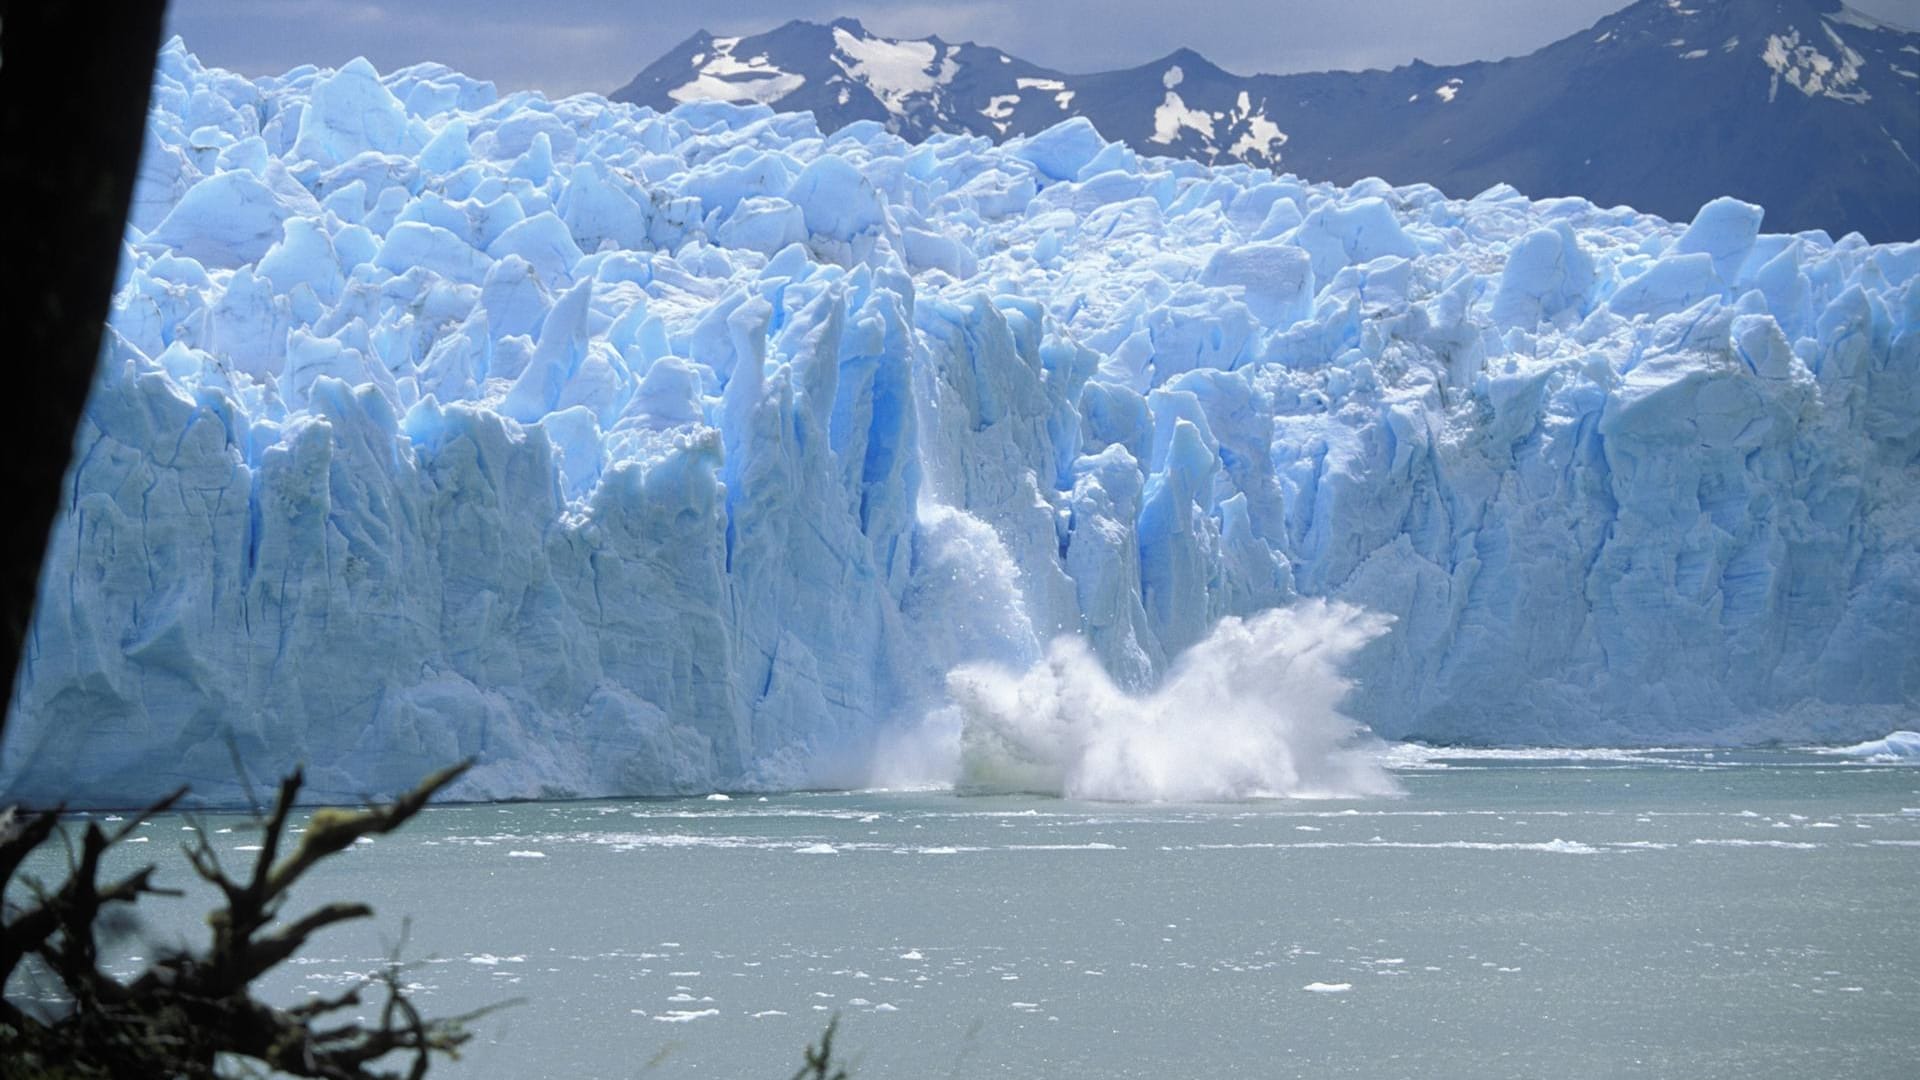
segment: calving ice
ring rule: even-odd
[[[1082,636],[1055,639],[1045,660],[1015,678],[992,666],[961,666],[947,680],[955,706],[931,717],[925,735],[940,736],[943,723],[957,751],[955,785],[975,791],[1007,790],[1133,802],[1233,801],[1265,797],[1351,797],[1396,793],[1399,789],[1353,720],[1338,709],[1350,686],[1339,670],[1359,648],[1385,630],[1385,619],[1347,607],[1307,602],[1241,619],[1230,615],[1178,658],[1159,687],[1136,693],[1116,685]]]
[[[1577,199],[1531,201],[1504,187],[1462,202],[1423,186],[1311,184],[1253,167],[1143,157],[1077,119],[1005,142],[937,134],[914,146],[870,123],[822,136],[808,115],[708,102],[662,112],[588,97],[507,96],[436,65],[380,75],[364,61],[254,81],[203,67],[177,42],[165,50],[103,368],[82,430],[0,766],[8,798],[136,801],[190,779],[206,798],[235,797],[234,750],[262,777],[304,760],[317,798],[408,784],[429,766],[475,754],[466,796],[580,795],[778,787],[864,778],[876,745],[950,706],[973,711],[970,762],[1039,768],[1066,790],[1192,791],[1137,769],[1126,740],[1176,738],[1135,724],[1117,741],[1072,708],[1011,726],[1005,703],[1215,701],[1205,680],[1285,698],[1246,722],[1211,716],[1222,735],[1304,749],[1286,774],[1213,776],[1216,789],[1241,793],[1374,781],[1341,757],[1359,722],[1386,736],[1488,743],[1626,744],[1868,738],[1901,725],[1920,700],[1920,245],[1764,233],[1761,207],[1718,199],[1685,225]],[[1319,647],[1327,670],[1269,675]]]

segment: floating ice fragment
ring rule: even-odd
[[[1920,762],[1920,731],[1900,730],[1891,733],[1883,738],[1835,749],[1832,753],[1881,762]]]

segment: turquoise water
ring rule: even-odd
[[[382,963],[410,919],[404,950],[423,1007],[444,1014],[511,997],[526,1003],[484,1020],[467,1058],[436,1077],[790,1077],[802,1046],[835,1014],[858,1077],[1911,1077],[1920,1045],[1920,770],[1793,753],[1670,753],[1402,758],[1400,799],[1145,807],[922,792],[436,807],[401,833],[355,849],[312,882],[301,899],[374,898],[379,919],[325,934],[267,985],[286,1002],[336,988]],[[198,907],[155,905],[135,956],[196,925]],[[244,818],[199,818],[229,848],[251,844]],[[187,824],[170,818],[143,829],[158,856]]]

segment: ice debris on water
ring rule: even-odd
[[[1719,198],[1686,224],[1498,187],[1466,201],[1370,179],[1342,188],[1250,168],[1138,157],[1076,120],[1006,144],[942,135],[913,146],[866,122],[823,136],[808,115],[699,103],[663,115],[585,95],[551,102],[424,63],[382,75],[364,60],[255,80],[202,65],[176,40],[163,50],[103,365],[81,431],[0,762],[0,796],[40,801],[143,800],[186,778],[204,798],[236,798],[231,746],[262,776],[305,762],[316,798],[408,786],[429,768],[477,754],[468,797],[737,791],[802,785],[941,693],[945,672],[978,661],[1028,668],[1060,634],[1076,634],[1120,688],[1148,689],[1220,620],[1316,596],[1393,616],[1393,628],[1353,658],[1350,713],[1384,735],[1509,744],[1861,739],[1892,729],[1920,696],[1920,245],[1764,233],[1762,208]]]
[[[1920,732],[1899,729],[1884,737],[1836,749],[1833,753],[1880,762],[1920,762]]]

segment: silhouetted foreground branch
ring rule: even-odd
[[[791,1080],[851,1080],[848,1071],[833,1061],[833,1041],[837,1030],[838,1020],[836,1015],[824,1030],[818,1048],[810,1045],[804,1049],[804,1065]]]
[[[89,822],[65,883],[52,892],[24,876],[19,881],[31,902],[7,905],[0,933],[0,988],[30,956],[56,980],[67,1007],[56,1017],[33,1014],[0,993],[0,1059],[32,1076],[214,1078],[218,1059],[230,1055],[250,1058],[284,1074],[333,1080],[419,1079],[436,1053],[451,1056],[471,1037],[464,1027],[487,1010],[449,1019],[425,1020],[405,994],[395,965],[337,996],[282,1009],[253,999],[251,983],[293,955],[319,929],[373,914],[365,903],[327,903],[298,918],[279,920],[290,889],[313,867],[365,837],[393,832],[469,767],[470,761],[441,771],[390,804],[355,810],[323,809],[313,813],[296,846],[283,857],[288,820],[303,781],[300,772],[286,778],[262,827],[261,847],[250,873],[239,879],[226,872],[204,828],[184,849],[195,871],[220,891],[225,903],[208,916],[212,939],[204,952],[184,951],[163,957],[130,982],[121,982],[98,967],[96,934],[111,906],[135,903],[143,895],[180,895],[153,885],[153,865],[102,886],[99,880],[101,857],[146,821],[174,805],[182,789],[109,832]],[[28,815],[0,814],[0,889],[11,889],[28,854],[58,834],[59,810]],[[340,1019],[336,1014],[362,1008],[364,992],[377,985],[386,992],[375,1024]],[[404,1072],[379,1071],[380,1060],[393,1053],[410,1057]]]

